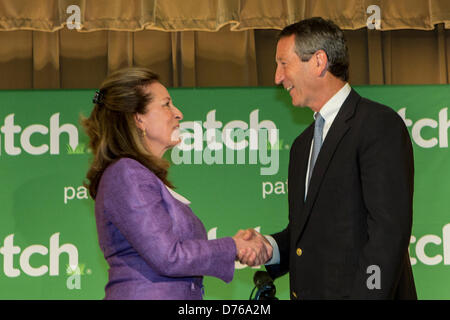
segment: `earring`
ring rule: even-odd
[[[145,138],[146,136],[146,130],[144,129],[139,128],[140,136]]]

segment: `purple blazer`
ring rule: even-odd
[[[236,247],[231,237],[207,241],[207,233],[202,223],[187,205],[174,198],[160,179],[152,172],[135,160],[127,158],[123,158],[106,168],[100,181],[95,203],[95,212],[99,243],[109,266],[109,280],[105,288],[105,299],[171,299],[175,300],[202,299],[203,283],[203,275],[214,276],[228,283],[233,279],[236,253]]]

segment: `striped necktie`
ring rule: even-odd
[[[322,145],[323,129],[325,121],[321,115],[319,114],[321,113],[316,113],[315,118],[316,116],[315,122],[314,133],[313,148],[311,157],[310,162],[309,174],[308,179],[308,188],[309,190],[309,185],[312,174],[314,167],[316,161],[321,147]]]

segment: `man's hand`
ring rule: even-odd
[[[249,266],[256,266],[261,265],[265,263],[271,259],[273,249],[268,240],[254,229],[248,229],[246,230],[240,230],[233,238],[235,241],[237,249],[237,257],[240,262]]]

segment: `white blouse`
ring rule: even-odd
[[[189,205],[191,202],[184,197],[180,195],[170,188],[166,186],[167,189],[171,194],[174,198],[187,205]]]

